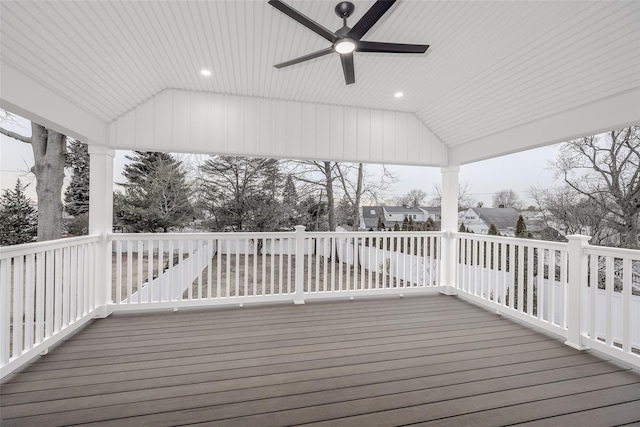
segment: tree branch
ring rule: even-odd
[[[31,144],[31,139],[30,137],[26,137],[17,133],[5,129],[1,127],[0,128],[0,133],[5,135],[9,137],[24,143]]]

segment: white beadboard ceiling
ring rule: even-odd
[[[0,7],[0,60],[105,123],[113,121],[165,89],[179,89],[414,113],[449,149],[465,152],[461,147],[522,126],[592,105],[616,96],[640,93],[640,1],[398,1],[364,38],[368,40],[427,44],[431,46],[426,55],[355,53],[356,85],[345,86],[338,55],[334,54],[279,70],[272,65],[328,46],[328,42],[262,1],[2,1]],[[291,0],[286,2],[332,31],[342,26],[333,11],[336,1],[309,1]],[[354,0],[357,9],[349,21],[351,27],[374,2]],[[517,145],[518,150],[552,141],[532,138],[529,143]],[[458,155],[464,161],[481,158],[481,147],[474,147],[474,158]],[[212,70],[211,78],[199,75],[201,67]],[[397,90],[405,93],[402,99],[392,97]],[[633,112],[630,117],[640,120],[640,112]],[[504,152],[515,151],[505,146]]]

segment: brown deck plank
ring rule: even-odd
[[[70,362],[64,367],[59,366],[46,370],[31,370],[15,375],[13,381],[14,383],[47,379],[130,371],[141,369],[161,368],[208,363],[215,359],[216,353],[213,348],[219,349],[225,345],[221,342],[217,342],[208,349],[205,355],[202,351],[194,352],[195,356],[182,356],[178,358],[159,359],[152,357],[147,360],[143,360],[139,357],[133,357],[124,363],[121,358],[109,361],[104,360],[98,365],[83,367]],[[253,338],[253,344],[243,344],[245,350],[267,349],[336,342],[354,342],[376,337],[380,338],[391,337],[413,336],[416,334],[411,332],[417,328],[407,328],[377,331],[373,328],[356,334],[340,334],[303,338],[303,336],[292,337],[288,339],[275,339],[270,335]],[[449,336],[462,336],[462,333],[477,330],[485,332],[508,330],[504,322],[496,321],[489,322],[477,322],[467,325],[458,326],[449,330]],[[421,328],[422,332],[432,328]],[[243,349],[234,348],[235,352]],[[230,340],[230,344],[237,344]]]
[[[345,330],[353,330],[364,327],[392,325],[408,325],[414,322],[420,322],[431,319],[427,316],[424,316],[419,320],[403,317],[397,317],[390,323],[378,321],[376,322],[360,322],[347,326],[347,324],[334,324],[328,323],[325,325],[304,327],[299,325],[295,326],[295,330],[301,333],[318,331]],[[102,356],[119,355],[122,353],[122,348],[115,349],[107,347],[107,348],[90,350],[84,349],[79,351],[69,352],[64,350],[64,346],[61,346],[55,353],[51,353],[45,360],[50,361],[55,361],[81,359],[87,357],[92,357],[96,350],[99,350]],[[456,320],[456,315],[438,317],[447,325],[449,320],[453,323],[461,319],[467,320],[482,319],[488,320],[496,317],[479,317],[478,315],[462,314]],[[200,347],[208,347],[217,341],[215,333],[211,333],[203,332],[202,336],[205,341]],[[257,330],[250,333],[244,332],[241,334],[248,337],[253,336],[261,332],[272,333],[280,325],[270,325],[268,329]],[[144,348],[138,350],[134,347],[147,347],[145,344],[127,347],[128,352],[132,354],[136,352],[141,353],[147,352]],[[167,347],[170,350],[183,348],[182,345],[172,344]],[[228,337],[228,329],[220,333],[221,338]],[[293,323],[288,323],[283,326],[288,329],[292,328]],[[197,342],[193,342],[192,347],[199,348]],[[130,343],[134,340],[127,340]],[[287,335],[277,333],[277,335]]]
[[[223,337],[219,337],[213,332],[204,331],[201,334],[188,336],[166,337],[160,334],[157,337],[144,340],[126,339],[122,339],[117,342],[112,342],[97,344],[88,344],[84,347],[80,344],[74,342],[70,352],[65,346],[57,353],[62,354],[76,353],[83,354],[94,352],[115,351],[123,349],[133,349],[139,347],[147,347],[183,344],[188,345],[192,343],[207,343],[209,347],[222,347],[231,345]],[[341,334],[352,332],[346,327],[341,324],[333,324],[334,336],[340,336]],[[401,317],[399,318],[407,321],[405,330],[416,329],[421,329],[410,326],[414,320],[408,318]],[[444,324],[439,328],[439,332],[446,332],[456,328],[448,324]],[[369,330],[376,330],[376,326],[382,326],[370,321],[368,324]],[[298,327],[298,334],[304,334],[307,330],[302,327]],[[282,324],[270,325],[271,328],[279,328]],[[247,345],[247,341],[235,344],[239,345]],[[269,334],[268,330],[256,332],[261,332]],[[286,339],[287,335],[281,337]],[[255,343],[251,340],[250,344]]]
[[[567,417],[596,409],[584,406],[593,392],[608,395],[599,408],[602,418],[608,413],[606,408],[623,405],[640,391],[640,376],[590,354],[573,350],[554,339],[455,298],[436,296],[358,300],[351,302],[312,302],[304,306],[282,305],[144,314],[125,313],[96,321],[0,387],[0,401],[3,425],[54,425],[101,422],[122,425],[170,425],[191,422],[237,425],[245,423],[264,426],[308,422],[322,422],[339,425],[391,425],[403,422],[476,423],[488,419],[520,422],[547,417]],[[507,406],[523,407],[516,418],[507,412]],[[542,402],[552,398],[558,405],[545,406]],[[619,418],[620,422],[636,421],[629,417]],[[572,396],[585,394],[584,402]],[[467,412],[454,410],[462,406]]]
[[[417,348],[400,352],[394,351],[361,355],[357,357],[342,357],[312,360],[303,360],[295,362],[230,369],[225,369],[205,375],[183,375],[169,377],[165,376],[144,380],[114,382],[101,384],[97,383],[56,389],[55,393],[58,398],[64,398],[81,395],[93,395],[180,385],[190,385],[207,382],[248,378],[267,375],[274,376],[295,371],[298,378],[314,377],[319,370],[329,370],[335,375],[344,375],[356,372],[367,372],[380,364],[393,364],[401,366],[421,364],[421,357],[430,357],[453,361],[466,360],[469,354],[490,354],[498,355],[507,352],[521,352],[527,349],[537,349],[542,347],[553,348],[559,347],[558,343],[536,335],[506,339],[497,344],[492,341],[482,341],[452,346]],[[3,394],[2,399],[5,404],[23,403],[29,401],[45,401],[51,398],[51,390],[37,390],[26,393]]]
[[[196,348],[189,350],[148,352],[143,354],[132,354],[113,356],[94,355],[90,358],[57,361],[45,358],[41,362],[32,364],[26,371],[15,376],[16,382],[24,376],[37,372],[55,371],[59,369],[91,367],[126,363],[128,367],[137,362],[145,363],[164,360],[200,357],[207,357],[210,352],[208,348],[200,349]],[[497,320],[477,319],[469,323],[457,323],[450,325],[452,331],[467,328],[472,329],[496,324]],[[266,334],[255,337],[237,339],[241,342],[281,341],[283,337]],[[309,332],[308,337],[330,337],[337,332]],[[405,324],[388,329],[380,326],[380,331],[398,330],[403,331],[408,329]],[[358,332],[366,333],[372,330],[376,330],[378,326],[358,328]],[[424,331],[436,330],[443,325],[431,325],[422,327]],[[291,338],[303,337],[305,334],[291,333]],[[336,336],[340,338],[341,334]]]
[[[432,422],[416,424],[422,426],[458,426],[472,423],[476,427],[517,424],[527,422],[537,421],[538,425],[571,426],[578,426],[583,427],[587,425],[596,426],[614,425],[636,421],[640,421],[640,383],[609,388],[605,394],[600,391],[582,392],[566,396],[558,397],[501,408],[448,418]],[[557,416],[571,412],[581,413],[578,411],[585,411],[589,413],[578,417],[574,414],[572,418],[580,423],[568,423],[569,417],[565,418],[566,423],[560,422],[562,417]],[[630,404],[632,406],[625,407],[627,412],[623,414],[616,414],[618,403]]]
[[[158,388],[153,391],[155,398],[165,398],[195,396],[209,393],[238,392],[244,400],[246,391],[258,387],[264,398],[272,389],[277,393],[284,391],[288,394],[368,384],[455,373],[461,380],[468,381],[493,373],[502,374],[504,367],[516,364],[522,365],[522,369],[550,369],[555,366],[571,366],[596,362],[600,360],[589,354],[570,354],[566,348],[561,347],[506,355],[478,357],[474,354],[462,364],[457,361],[437,361],[431,358],[418,361],[423,364],[404,367],[397,366],[403,364],[377,363],[367,372],[339,375],[327,370],[318,371],[316,376],[312,378],[306,377],[302,380],[293,372],[277,376],[267,376]],[[26,416],[30,410],[35,414],[55,412],[58,404],[68,404],[77,409],[150,400],[148,396],[134,391],[64,399],[60,399],[50,402],[38,402],[31,404],[4,406],[5,413],[15,416]]]
[[[616,371],[613,365],[595,372],[600,373],[597,385],[592,378],[584,377],[591,368],[582,366],[545,373],[536,372],[532,374],[438,387],[384,395],[386,384],[380,385],[380,395],[375,397],[352,398],[349,394],[342,395],[342,399],[336,403],[316,403],[313,398],[306,399],[307,407],[289,410],[281,409],[271,401],[268,406],[261,402],[244,402],[235,405],[209,406],[198,409],[178,411],[136,418],[137,425],[172,425],[187,417],[193,422],[217,421],[211,425],[259,425],[263,427],[285,425],[293,419],[297,424],[314,423],[321,425],[342,425],[347,421],[350,425],[377,426],[400,425],[450,416],[461,412],[514,404],[520,402],[575,393],[577,389],[589,388],[598,389],[631,383],[634,379],[622,376],[628,372]],[[256,415],[241,415],[253,410],[263,412]],[[513,392],[522,386],[531,393]],[[285,405],[287,398],[279,400]]]
[[[193,421],[206,421],[266,413],[285,410],[381,396],[391,396],[412,391],[422,392],[444,386],[449,388],[453,384],[459,384],[458,393],[466,393],[469,384],[475,381],[485,381],[492,380],[503,387],[514,387],[542,383],[553,379],[580,377],[588,372],[603,374],[620,369],[603,361],[595,362],[585,354],[562,358],[556,358],[464,372],[440,373],[436,370],[420,372],[413,369],[408,378],[400,379],[392,372],[386,372],[371,383],[367,377],[335,378],[319,381],[286,384],[281,386],[268,388],[264,387],[221,393],[200,394],[189,399],[179,398],[160,399],[158,395],[152,394],[153,402],[136,402],[104,407],[99,412],[94,410],[78,411],[75,402],[57,407],[55,412],[70,411],[62,415],[73,422],[91,422],[120,417],[138,416],[137,421],[146,424],[177,423],[185,409],[197,410],[200,418],[189,417]],[[46,416],[22,420],[42,422],[46,420]],[[370,383],[356,386],[358,380],[364,380]],[[159,415],[173,410],[175,414]],[[268,423],[268,416],[259,424]],[[17,416],[17,410],[9,415]],[[42,410],[37,405],[34,409]],[[513,382],[504,379],[511,378]]]
[[[519,426],[526,427],[544,427],[567,426],[594,427],[623,426],[640,425],[640,400],[629,402],[594,408],[578,412],[551,417],[523,423]]]

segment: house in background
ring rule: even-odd
[[[567,240],[564,233],[560,231],[561,227],[556,226],[555,222],[546,220],[542,211],[538,210],[524,210],[519,213],[523,216],[528,233],[531,233],[533,239],[552,241],[559,241],[566,242]],[[550,213],[547,214],[552,217]]]
[[[383,207],[385,215],[385,221],[390,221],[394,224],[397,223],[401,225],[405,218],[410,218],[414,222],[423,222],[427,220],[424,210],[423,212],[419,207],[397,206],[386,206]]]
[[[514,237],[515,233],[515,228],[520,214],[515,208],[476,208],[478,207],[459,212],[458,229],[462,223],[468,229],[477,234],[487,234],[492,223],[502,236]]]
[[[421,206],[420,209],[426,213],[427,217],[427,218],[431,218],[434,222],[439,223],[440,223],[441,219],[441,207],[439,206],[427,207]]]
[[[377,230],[378,226],[378,222],[379,218],[383,218],[384,223],[386,228],[390,226],[393,227],[393,223],[384,221],[385,217],[384,206],[363,206],[360,208],[361,214],[360,229],[368,230],[370,229]]]
[[[418,207],[396,206],[361,206],[361,218],[360,229],[365,230],[373,229],[377,230],[379,218],[382,218],[386,228],[393,228],[397,223],[400,227],[405,219],[409,218],[415,223],[423,223],[430,219],[437,224],[441,221],[441,207]]]

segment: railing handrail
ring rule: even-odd
[[[419,231],[414,231],[343,231],[315,231],[309,232],[305,231],[305,237],[311,237],[311,238],[327,236],[327,235],[336,236],[342,236],[346,238],[351,238],[358,237],[356,238],[387,237],[392,237],[396,236],[401,237],[432,236],[437,237],[441,237],[445,235],[445,233],[440,231]]]
[[[38,252],[58,249],[81,244],[98,242],[101,235],[95,234],[93,235],[83,236],[64,238],[40,242],[33,242],[10,246],[0,247],[0,259],[6,259],[17,256],[33,254]]]
[[[261,236],[279,238],[292,238],[295,234],[295,230],[290,231],[268,232],[217,232],[187,233],[174,232],[170,233],[109,233],[107,236],[109,240],[171,240],[176,238],[189,239],[208,239],[212,238],[229,239],[253,239],[257,236]],[[330,231],[305,231],[305,237],[321,237],[329,235],[333,236],[336,235],[347,237],[388,237],[397,236],[404,237],[432,235],[433,236],[442,236],[446,233],[439,231],[418,231],[413,231]]]
[[[291,238],[295,235],[294,231],[284,231],[282,232],[222,232],[182,233],[178,232],[168,233],[111,233],[107,234],[107,238],[112,241],[125,240],[175,240],[176,238],[183,239],[200,239],[204,240],[213,239],[255,239],[256,235],[263,236],[267,238]]]
[[[457,238],[463,238],[472,240],[492,242],[502,243],[507,242],[516,245],[534,246],[548,249],[563,250],[567,250],[568,246],[568,242],[559,242],[524,238],[520,238],[505,236],[495,236],[475,234],[471,233],[456,232],[452,234]]]
[[[586,254],[590,255],[589,254],[605,256],[611,256],[619,258],[630,258],[634,260],[640,260],[640,250],[637,249],[619,248],[591,245],[587,245],[585,249]]]

